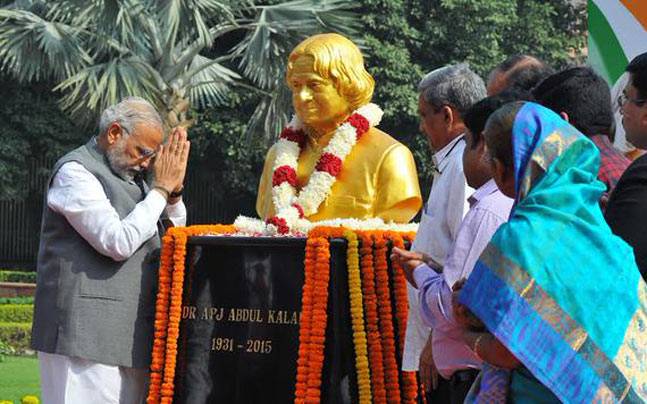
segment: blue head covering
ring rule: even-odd
[[[512,142],[515,177],[516,204],[508,223],[501,226],[478,261],[460,296],[460,301],[471,309],[487,327],[539,380],[565,402],[620,401],[641,402],[647,399],[647,288],[641,278],[631,248],[622,240],[612,234],[603,217],[598,202],[605,186],[596,178],[600,162],[599,152],[593,143],[553,112],[537,104],[525,103],[516,114],[512,132]]]

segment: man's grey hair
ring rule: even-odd
[[[462,117],[472,105],[486,97],[486,88],[482,78],[470,69],[468,63],[460,63],[462,64],[450,65],[432,71],[423,77],[418,86],[418,90],[426,102],[436,109],[446,105],[456,108]]]
[[[111,106],[104,110],[101,116],[99,124],[99,134],[104,135],[111,125],[116,122],[123,128],[125,132],[123,136],[127,137],[133,132],[134,128],[137,124],[143,124],[157,127],[163,130],[163,125],[162,120],[156,108],[150,102],[140,97],[130,96],[123,99],[118,103]]]

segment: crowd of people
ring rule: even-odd
[[[647,53],[638,56],[627,66],[628,82],[620,96],[613,100],[607,83],[589,67],[573,67],[557,72],[538,59],[526,55],[510,57],[491,72],[487,84],[465,64],[445,66],[429,73],[418,83],[420,127],[433,152],[434,171],[431,189],[411,251],[394,248],[390,259],[401,263],[409,283],[409,309],[402,369],[418,372],[430,403],[579,402],[644,402],[647,396],[647,217],[641,210],[647,203],[647,155],[633,161],[614,146],[614,107],[620,108],[626,139],[638,149],[647,149]],[[142,98],[130,97],[103,111],[97,136],[57,161],[47,189],[40,243],[32,346],[38,352],[43,396],[50,403],[103,402],[137,403],[144,402],[151,354],[160,235],[169,224],[186,225],[186,212],[182,192],[190,146],[185,129],[174,128],[165,144],[163,123],[154,106]],[[325,89],[320,104],[346,119],[347,109],[326,102],[343,96],[332,77],[318,77],[313,86]],[[308,59],[303,87],[307,94],[316,64]],[[303,108],[318,119],[322,109],[311,109],[308,97]],[[419,205],[419,191],[415,185],[412,200]],[[405,166],[392,165],[393,171],[403,171]]]
[[[633,59],[626,68],[629,78],[619,98],[612,99],[608,83],[589,67],[570,67],[556,73],[539,60],[527,55],[510,57],[490,73],[487,85],[463,63],[431,71],[419,84],[420,127],[434,152],[435,173],[429,198],[411,252],[394,248],[391,258],[402,265],[408,280],[410,309],[402,369],[419,372],[428,403],[583,402],[644,402],[647,398],[647,291],[647,258],[646,217],[640,209],[647,204],[647,155],[633,161],[613,146],[615,130],[614,108],[619,108],[627,140],[637,148],[647,148],[647,52]]]

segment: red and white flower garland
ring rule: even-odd
[[[308,228],[305,217],[315,214],[324,200],[330,195],[332,187],[341,171],[345,159],[357,142],[370,128],[379,124],[384,111],[374,104],[367,104],[354,111],[335,131],[329,143],[324,149],[307,184],[301,191],[297,192],[297,175],[298,159],[306,140],[303,123],[295,116],[281,134],[276,146],[276,155],[273,167],[272,188],[272,199],[276,215],[267,219],[263,234],[286,234],[294,232],[295,228]],[[244,232],[246,228],[259,230],[259,226],[244,218],[238,218],[235,224]]]

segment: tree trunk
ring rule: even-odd
[[[169,86],[164,95],[163,94],[164,108],[162,115],[166,129],[171,129],[178,126],[189,128],[195,123],[195,118],[190,118],[190,109],[191,105],[190,101],[186,95],[184,89],[180,89]]]

